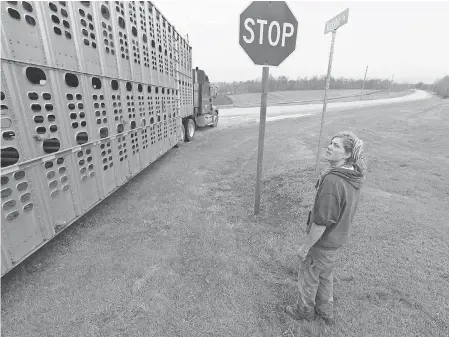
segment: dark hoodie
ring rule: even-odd
[[[311,225],[314,221],[317,225],[325,226],[326,228],[323,234],[316,244],[324,249],[334,250],[339,248],[349,240],[349,230],[355,215],[359,199],[360,192],[364,179],[364,177],[359,167],[355,165],[353,170],[342,168],[333,168],[317,183],[318,187],[313,210],[309,219],[307,233],[309,233]]]

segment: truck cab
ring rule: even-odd
[[[203,70],[201,70],[197,67],[192,70],[194,105],[193,103],[195,123],[199,127],[203,127],[207,126],[216,127],[218,123],[218,116],[219,112],[217,107],[213,105],[213,99],[216,98],[218,92],[218,88],[212,84],[210,82],[208,77]]]

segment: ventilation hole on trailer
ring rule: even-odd
[[[75,104],[71,103],[69,105],[68,103],[68,107],[70,110],[74,110],[75,108]]]
[[[94,33],[90,33],[90,37],[94,40],[95,38],[95,34]],[[94,43],[95,42],[92,42],[92,46]]]
[[[53,162],[51,161],[47,161],[44,166],[45,166],[45,169],[48,169],[53,167]]]
[[[85,173],[87,169],[84,167],[80,170],[80,174],[84,174]]]
[[[64,6],[66,6],[66,2],[64,1],[59,1],[60,4]]]
[[[81,19],[81,22],[82,26],[87,27],[87,22],[83,19]]]
[[[83,156],[84,155],[83,151],[79,151],[78,153],[77,151],[77,157],[79,158]]]
[[[57,12],[57,8],[54,4],[50,2],[49,4],[49,8],[54,12]]]
[[[94,89],[101,89],[102,85],[101,80],[99,78],[95,77],[93,77],[92,80],[92,85]]]
[[[39,68],[32,67],[28,67],[26,70],[26,74],[27,78],[32,84],[36,84],[43,85],[46,83],[46,76],[44,72]]]
[[[57,152],[60,148],[60,141],[56,138],[52,138],[44,140],[43,145],[43,151],[48,154]]]
[[[88,134],[85,132],[81,132],[76,135],[76,142],[79,144],[77,145],[81,145],[88,142]]]
[[[123,124],[118,124],[117,127],[117,133],[122,133],[124,131],[124,127]]]
[[[55,26],[53,29],[56,35],[57,34],[58,35],[62,35],[62,33],[61,29]]]
[[[33,208],[33,203],[30,203],[28,204],[23,207],[23,211],[26,213],[29,213]]]
[[[111,86],[113,90],[118,90],[119,87],[118,84],[117,80],[112,80],[111,82]]]
[[[27,189],[28,187],[28,183],[26,182],[21,182],[23,183],[19,183],[17,186],[17,190],[19,191],[23,191]]]
[[[77,118],[77,114],[75,113],[71,113],[70,116],[71,119],[76,119]]]
[[[71,39],[71,34],[70,33],[66,31],[65,34],[65,35],[67,39]]]
[[[49,129],[51,133],[52,132],[56,132],[58,129],[56,125],[50,125]]]
[[[98,125],[99,124],[100,126],[101,122],[101,119],[97,119],[96,121]]]
[[[85,175],[80,179],[84,182],[87,180],[87,175]]]
[[[87,159],[87,161],[89,164],[92,160],[92,158],[90,155]]]
[[[60,174],[64,174],[65,173],[67,169],[65,167],[61,167],[60,169],[59,167],[59,172]]]
[[[128,83],[127,81],[126,86],[127,91],[132,91],[132,85],[129,81]]]
[[[52,21],[56,24],[60,24],[60,20],[58,16],[54,15],[51,16]]]
[[[120,27],[120,28],[125,29],[125,22],[123,18],[123,17],[120,16],[118,19],[118,23]]]
[[[88,20],[92,21],[93,19],[91,15],[92,14],[87,14],[87,16]],[[91,28],[92,29],[93,29],[93,25],[92,28],[90,23],[89,25]]]
[[[25,15],[25,19],[26,21],[29,25],[34,26],[36,25],[36,21],[35,20],[32,16],[28,15]]]
[[[57,186],[57,182],[55,179],[53,182],[52,180],[49,184],[49,188],[52,189],[56,188]]]
[[[88,167],[89,170],[93,170],[93,164],[90,164]]]
[[[87,121],[82,121],[81,124],[82,127],[85,127],[87,123],[85,122]]]
[[[131,129],[135,129],[136,127],[136,123],[137,122],[133,121],[131,123]]]
[[[85,13],[84,10],[80,9],[79,10],[79,14],[83,17],[85,17]]]
[[[11,222],[18,218],[19,214],[19,212],[17,211],[13,211],[15,212],[10,213],[6,216],[6,220],[9,222]]]
[[[64,158],[61,157],[57,159],[57,164],[60,165],[64,163]]]
[[[100,138],[104,138],[108,137],[108,128],[104,127],[105,128],[101,128],[100,131]]]
[[[67,22],[69,21],[63,20],[63,24],[65,28],[69,29],[70,28],[70,24]]]
[[[45,107],[46,110],[49,111],[53,111],[53,105],[51,104],[46,104]]]
[[[29,193],[24,193],[26,194],[22,194],[20,197],[21,202],[26,203],[24,202],[28,202],[31,198],[31,194]]]
[[[14,9],[10,8],[8,8],[8,12],[11,17],[17,20],[21,20],[20,13]]]
[[[67,192],[69,189],[69,185],[64,185],[62,189],[64,191],[62,192]]]
[[[7,198],[12,195],[12,190],[9,188],[2,190],[1,193],[1,197],[2,199]]]
[[[76,94],[76,98],[77,100],[81,100],[82,99],[82,95],[80,94]]]
[[[103,123],[107,124],[105,123],[107,123],[107,118],[103,118]]]
[[[32,103],[31,108],[34,112],[40,112],[42,108],[41,105],[37,104],[33,104]]]
[[[48,93],[43,93],[42,96],[44,100],[50,100],[51,99],[51,95]]]
[[[24,178],[25,176],[25,172],[23,171],[19,171],[15,173],[14,176],[15,180],[20,180]]]
[[[79,83],[78,77],[75,75],[71,73],[67,73],[65,76],[65,81],[68,86],[73,88],[78,87]]]
[[[85,45],[88,46],[89,46],[89,41],[87,39],[83,39]]]
[[[80,118],[84,118],[85,117],[85,113],[84,112],[80,112],[79,116]]]
[[[82,29],[82,33],[84,36],[88,36],[88,33],[86,29]]]
[[[51,192],[51,196],[52,198],[56,198],[59,194],[59,190],[55,190]]]
[[[47,173],[47,178],[50,179],[54,178],[55,176],[55,172],[53,171],[51,171]]]
[[[12,147],[6,147],[8,148],[1,149],[1,167],[7,167],[16,164],[19,160],[19,155],[18,150]]]
[[[9,180],[10,179],[6,176],[2,176],[1,179],[1,184],[2,186],[8,184]]]
[[[74,129],[78,128],[79,125],[78,122],[72,122],[72,128]]]
[[[6,202],[3,204],[3,208],[6,212],[7,211],[15,207],[16,203],[16,201],[15,200],[11,200]]]
[[[12,131],[6,131],[2,133],[2,135],[3,139],[8,141],[16,139],[15,138],[15,133]]]
[[[66,10],[65,9],[61,9],[61,13],[63,17],[68,17],[68,14]]]
[[[100,145],[100,148],[103,149],[105,148],[105,144],[104,143]]]
[[[85,164],[85,160],[83,159],[82,158],[79,162],[79,166],[83,166]]]
[[[90,2],[88,1],[81,1],[81,4],[85,6],[86,7],[90,7]]]
[[[83,109],[84,107],[82,103],[78,103],[78,107],[79,109]]]

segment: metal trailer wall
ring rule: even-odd
[[[9,1],[1,3],[1,200],[2,206],[1,271],[3,275],[131,178],[174,146],[181,137],[181,120],[193,112],[191,48],[151,2],[99,2],[78,1],[40,2]]]

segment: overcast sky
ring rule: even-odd
[[[349,22],[337,31],[332,69],[332,76],[341,77],[363,78],[366,66],[369,65],[367,78],[372,77],[390,79],[394,73],[394,81],[414,83],[420,81],[431,83],[436,79],[449,74],[449,1],[426,2],[396,1],[360,1],[354,2],[332,1],[286,1],[299,23],[296,50],[278,67],[270,68],[270,74],[277,76],[284,75],[292,79],[300,77],[325,75],[327,70],[331,37],[331,33],[324,35],[325,22],[349,7]],[[239,44],[239,14],[252,2],[240,0],[161,0],[153,2],[156,6],[181,35],[189,34],[189,40],[193,50],[193,67],[197,66],[205,70],[212,82],[249,80],[261,77],[262,68],[253,64]]]

